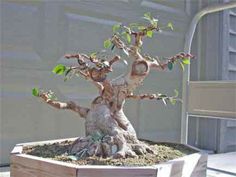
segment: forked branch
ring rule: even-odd
[[[120,60],[120,56],[117,55],[113,57],[110,61],[105,61],[107,60],[100,61],[95,57],[88,57],[87,55],[83,54],[68,54],[64,56],[66,57],[64,58],[71,59],[77,59],[79,66],[73,66],[68,69],[69,72],[73,71],[74,73],[78,73],[82,76],[87,80],[91,80],[95,85],[98,89],[100,94],[101,94],[104,88],[103,82],[105,81],[108,73],[113,71],[112,69],[112,65],[118,61]],[[91,63],[87,63],[86,60],[90,62]]]

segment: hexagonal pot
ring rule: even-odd
[[[186,156],[155,165],[150,166],[138,167],[124,167],[97,165],[84,165],[84,166],[72,164],[70,163],[57,161],[25,154],[22,153],[23,148],[24,146],[46,144],[60,142],[67,140],[74,140],[72,139],[62,139],[58,140],[44,141],[29,143],[17,144],[11,153],[11,165],[10,169],[11,173],[11,177],[202,177],[206,176],[207,158],[207,154],[203,153],[192,147],[188,145],[183,145],[194,150],[198,152]]]

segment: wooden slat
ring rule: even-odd
[[[183,171],[184,161],[179,161],[175,162],[169,162],[157,165],[156,167],[158,168],[158,173],[157,177],[167,176],[168,177],[182,177]]]
[[[12,154],[14,155],[11,155],[11,171],[12,177],[32,177],[30,176],[35,177],[37,173],[37,177],[76,177],[76,168],[74,165],[66,163],[59,162],[47,159],[40,158],[24,154],[16,155]]]
[[[25,176],[30,177],[34,177],[37,175],[33,172],[35,171],[28,172],[24,170],[26,169],[23,169],[14,165],[11,165],[10,169],[11,173],[10,171],[11,177],[27,177]]]
[[[170,161],[156,165],[159,171],[158,172],[158,177],[166,176],[171,177],[180,177],[184,176],[188,177],[192,176],[197,177],[206,176],[207,156],[207,154],[197,153],[196,153],[176,159]]]
[[[146,167],[142,168],[136,167],[121,167],[103,166],[91,166],[87,168],[80,167],[78,170],[78,172],[77,177],[117,177],[156,177],[157,175],[157,169],[153,167]]]
[[[32,142],[22,143],[15,145],[18,146],[28,146],[35,145],[33,146],[38,145],[48,144],[59,143],[65,141],[73,141],[77,139],[79,137],[75,137],[71,138],[58,139],[50,140],[40,141]]]
[[[86,177],[97,177],[99,173],[99,177],[123,177],[127,176],[132,177],[156,177],[157,173],[157,169],[154,167],[124,167],[102,166],[79,166],[62,162],[46,159],[41,158],[23,154],[17,155],[12,154],[11,157],[12,164],[11,165],[11,171],[12,177],[26,177],[24,176],[31,177],[72,177]]]

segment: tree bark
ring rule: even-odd
[[[177,59],[193,58],[190,54],[181,53],[175,56],[168,58],[167,62],[160,62],[158,58],[153,58],[149,56],[140,54],[140,48],[142,45],[142,39],[147,35],[147,31],[154,30],[159,30],[159,28],[152,25],[139,32],[135,32],[131,31],[131,35],[135,37],[135,41],[133,45],[127,46],[117,35],[113,35],[110,41],[115,47],[124,51],[132,61],[128,73],[110,81],[106,77],[109,72],[112,72],[112,65],[121,59],[117,55],[109,61],[103,61],[91,56],[90,57],[84,54],[78,54],[66,55],[65,58],[70,59],[76,59],[79,65],[75,67],[70,67],[66,75],[70,72],[79,74],[87,80],[91,80],[99,90],[99,96],[93,100],[90,108],[85,108],[78,105],[73,102],[62,102],[51,99],[48,92],[38,94],[45,102],[54,107],[60,109],[69,109],[78,113],[81,117],[85,118],[85,129],[86,137],[80,137],[74,142],[70,150],[70,153],[80,157],[97,155],[96,156],[119,158],[124,158],[128,156],[133,157],[148,152],[153,153],[153,151],[145,144],[138,140],[135,130],[123,111],[125,100],[130,98],[135,99],[164,99],[159,97],[159,94],[150,94],[134,95],[133,93],[137,87],[141,85],[143,81],[149,73],[152,68],[159,70],[164,70],[168,67],[168,63],[172,65]]]

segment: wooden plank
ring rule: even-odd
[[[199,158],[197,163],[194,168],[191,174],[191,176],[195,177],[196,176],[206,176],[207,168],[207,166],[208,154],[204,153],[205,154],[201,154],[200,158]]]
[[[74,137],[72,138],[59,139],[49,140],[44,141],[30,142],[17,144],[16,146],[26,146],[37,145],[50,144],[57,143],[65,141],[73,141],[77,139],[77,137]]]
[[[176,162],[167,162],[162,164],[156,165],[157,170],[158,168],[158,173],[157,177],[182,177],[183,171],[184,161],[178,161]]]
[[[18,164],[17,165],[13,164],[11,168],[11,177],[54,177],[58,176],[54,174],[49,172],[46,172],[42,170],[38,170],[30,168],[24,168],[26,167]],[[65,175],[61,174],[61,175],[57,177],[62,177]]]
[[[27,177],[25,176],[30,177],[35,177],[36,173],[34,172],[30,172],[26,173],[28,172],[24,169],[22,168],[15,167],[15,165],[11,165],[10,170],[11,177]]]
[[[32,156],[23,154],[17,155],[12,154],[11,159],[12,162],[11,167],[12,176],[22,177],[26,176],[29,177],[33,177],[37,176],[41,177],[76,177],[76,175],[80,177],[97,177],[98,173],[100,177],[122,177],[126,176],[133,177],[156,177],[157,173],[157,169],[153,167],[124,167],[102,166],[82,166],[61,162],[56,161]]]
[[[12,154],[11,157],[11,171],[13,175],[12,176],[14,177],[14,175],[18,177],[18,173],[23,175],[22,177],[26,174],[28,174],[24,176],[28,176],[32,177],[37,175],[36,174],[43,177],[76,177],[76,169],[75,165],[74,165],[67,163],[58,162],[53,160],[41,158],[23,154],[17,155]]]
[[[189,155],[163,163],[156,165],[159,171],[158,172],[158,177],[166,176],[171,177],[180,177],[184,176],[188,177],[192,176],[197,177],[206,176],[207,158],[207,154],[198,153],[194,153],[194,154]]]
[[[104,166],[93,166],[91,169],[91,166],[87,168],[80,167],[77,173],[77,177],[118,177],[156,177],[157,175],[157,168],[148,166],[149,167],[142,167],[144,168],[136,167],[122,167]]]

